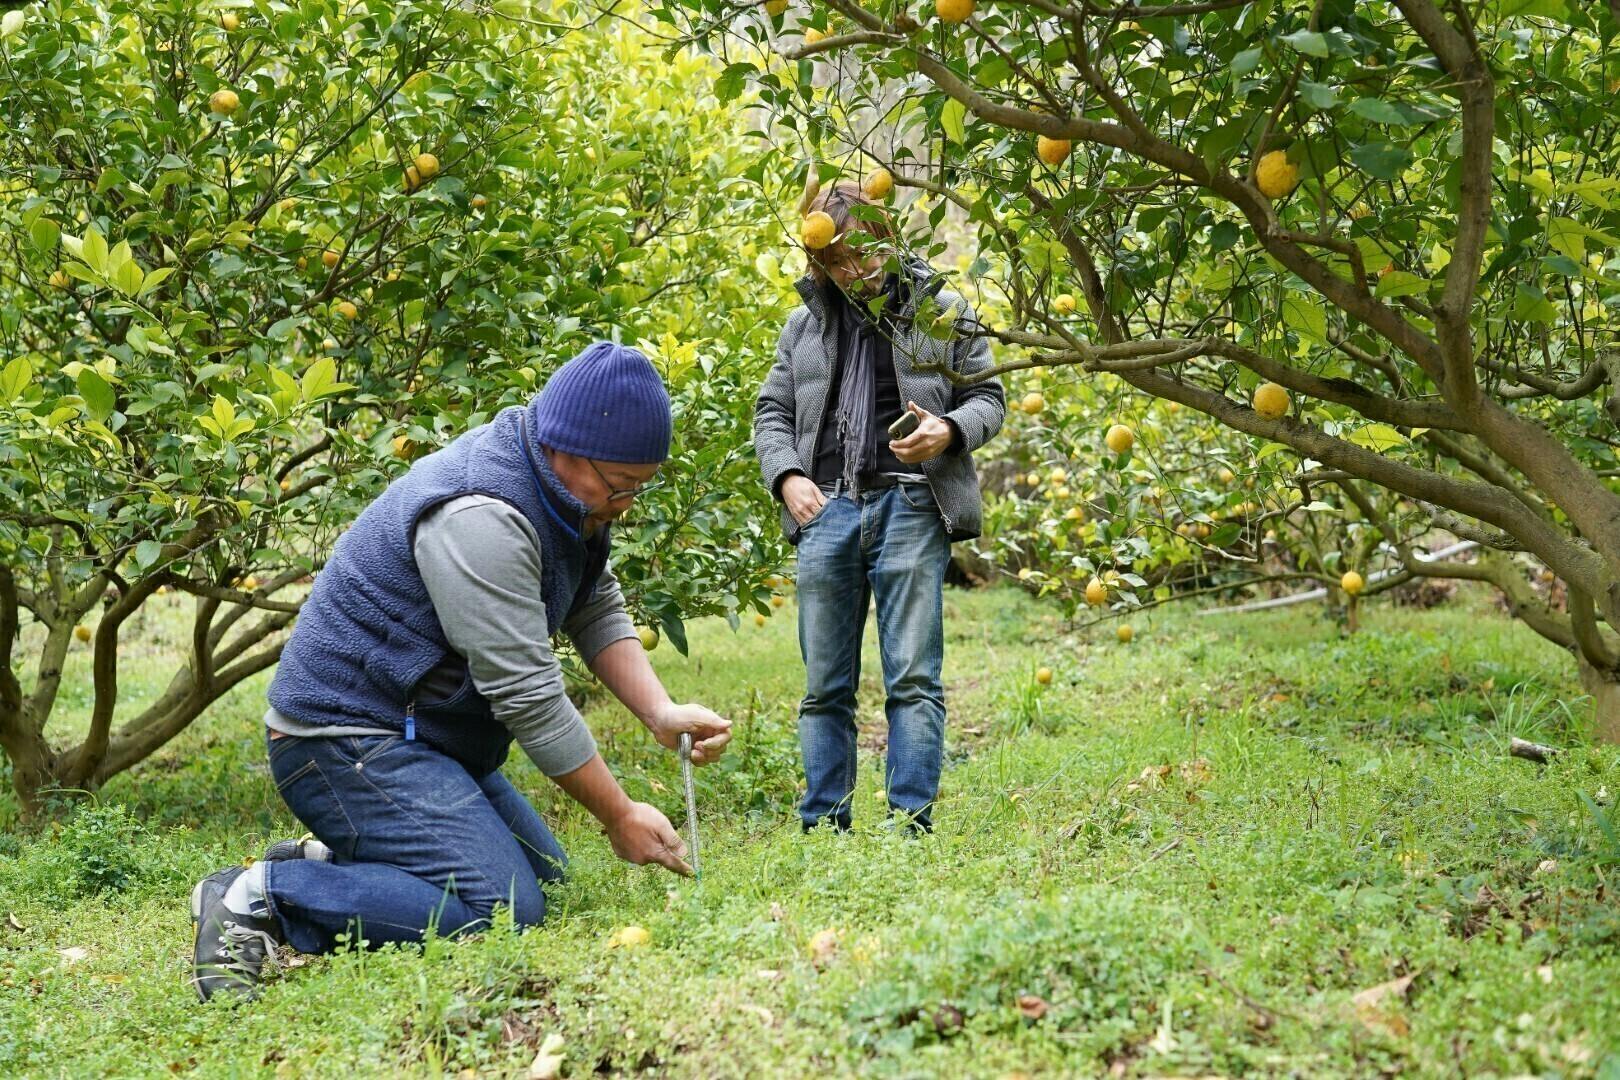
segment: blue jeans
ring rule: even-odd
[[[422,743],[395,736],[282,737],[268,740],[271,769],[279,794],[301,822],[334,852],[332,861],[294,860],[266,864],[266,896],[288,942],[302,953],[333,952],[342,934],[376,944],[420,941],[430,925],[444,936],[486,928],[496,904],[508,905],[518,926],[538,924],[545,915],[545,898],[538,882],[559,880],[566,857],[529,802],[497,771],[475,778],[460,763]]]
[[[844,830],[851,825],[851,800],[856,778],[856,689],[859,683],[862,636],[870,599],[875,596],[880,651],[885,685],[888,740],[885,780],[890,810],[906,815],[918,828],[929,829],[942,766],[945,708],[941,675],[943,656],[942,591],[950,544],[928,485],[908,482],[863,494],[858,501],[845,494],[829,499],[823,509],[801,529],[798,550],[799,635],[807,676],[807,691],[800,708],[799,729],[808,788],[799,810],[806,828],[827,821]]]

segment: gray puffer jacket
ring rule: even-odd
[[[997,378],[959,387],[940,373],[916,370],[920,366],[949,364],[959,374],[974,374],[993,366],[987,337],[973,333],[980,326],[972,309],[959,294],[939,288],[925,264],[913,270],[916,280],[891,349],[901,398],[954,423],[961,434],[960,446],[921,464],[951,540],[972,539],[980,534],[982,521],[981,494],[971,454],[998,432],[1005,418],[1005,392]],[[766,487],[780,500],[780,482],[793,471],[811,475],[824,413],[831,395],[838,351],[838,326],[820,286],[808,274],[795,284],[804,303],[791,313],[779,340],[776,360],[759,395],[755,410],[754,443]],[[911,319],[922,298],[932,294],[943,311],[954,312],[954,333],[944,339],[928,335],[926,326]],[[790,541],[797,543],[799,527],[783,505],[781,524]]]

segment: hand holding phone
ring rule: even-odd
[[[918,417],[913,411],[907,410],[889,426],[888,431],[891,439],[896,441],[904,438],[916,430],[920,422]]]

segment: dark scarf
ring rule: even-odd
[[[876,371],[879,349],[890,350],[898,320],[908,298],[907,273],[888,273],[880,290],[881,306],[875,304],[876,297],[846,296],[835,287],[831,290],[838,295],[845,345],[840,382],[836,430],[842,452],[844,485],[851,491],[859,493],[859,477],[873,473],[877,462],[876,401]]]

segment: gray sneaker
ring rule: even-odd
[[[263,968],[281,942],[280,930],[274,919],[241,915],[225,907],[224,898],[231,885],[244,871],[243,867],[233,866],[206,877],[196,885],[191,896],[191,912],[196,928],[192,982],[201,1000],[207,1001],[216,993],[223,992],[249,1000],[256,996]]]
[[[327,846],[314,838],[312,833],[307,833],[296,839],[287,839],[276,841],[269,846],[262,857],[262,861],[269,862],[285,861],[299,859],[311,859],[330,862],[331,852]]]

